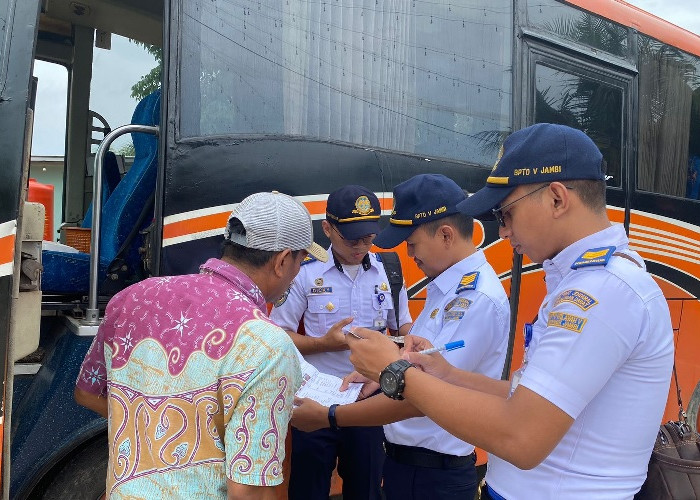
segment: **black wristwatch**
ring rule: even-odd
[[[405,371],[414,365],[406,360],[402,359],[394,362],[389,365],[381,372],[379,380],[381,390],[388,398],[399,400],[403,400],[403,392],[405,385]]]
[[[329,406],[328,415],[328,419],[330,428],[334,430],[340,430],[340,426],[337,423],[336,417],[335,414],[338,404],[333,404]]]

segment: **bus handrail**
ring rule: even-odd
[[[149,133],[158,136],[160,127],[134,124],[118,127],[106,135],[100,144],[95,156],[93,178],[93,203],[91,241],[88,304],[85,317],[81,323],[88,326],[99,326],[99,312],[97,304],[98,296],[99,254],[99,240],[101,224],[102,186],[102,175],[103,165],[106,153],[114,140],[124,134],[135,132]]]

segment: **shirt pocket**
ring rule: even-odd
[[[333,326],[337,321],[339,306],[337,297],[331,294],[325,294],[321,295],[312,295],[308,297],[307,313],[310,313],[310,317],[307,320],[317,336],[321,336],[326,334],[329,328]]]

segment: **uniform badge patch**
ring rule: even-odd
[[[456,311],[446,311],[443,316],[443,320],[446,321],[456,320],[460,320],[464,317],[465,311],[460,311],[454,310]]]
[[[383,281],[379,287],[382,291],[388,291],[388,287],[387,283],[384,282]]]
[[[578,269],[583,267],[600,266],[605,266],[616,249],[613,245],[608,247],[605,247],[590,249],[585,252],[575,260],[575,262],[571,265],[571,269]]]
[[[553,306],[555,306],[561,303],[571,303],[585,311],[598,304],[598,302],[594,297],[582,291],[573,289],[561,292],[554,301]]]
[[[434,319],[439,311],[437,308],[432,311],[431,310],[430,317],[432,319]]]
[[[318,287],[321,287],[323,284],[324,283],[323,278],[319,277],[314,280],[314,284]]]
[[[302,266],[308,264],[317,260],[317,259],[312,256],[309,254],[307,254],[307,255],[303,260],[301,263]]]
[[[335,309],[335,305],[331,302],[328,302],[325,307],[328,311],[333,311]]]
[[[571,314],[559,312],[551,312],[548,317],[547,326],[552,326],[566,329],[580,334],[587,321],[587,319]]]
[[[332,287],[312,287],[310,293],[313,294],[323,294],[332,293]]]
[[[460,281],[455,293],[458,294],[465,290],[472,290],[476,289],[476,287],[479,275],[479,272],[472,272],[470,273],[464,274]]]
[[[454,308],[462,309],[467,310],[473,301],[462,297],[459,297],[454,299],[447,304],[444,309],[445,311],[449,311]]]

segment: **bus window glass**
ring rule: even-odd
[[[628,32],[627,28],[584,11],[573,8],[565,3],[554,0],[539,0],[535,2],[529,0],[527,9],[528,25],[549,32],[559,37],[618,56],[625,57],[628,53]]]
[[[68,90],[68,72],[66,67],[58,64],[35,60],[33,74],[37,79],[37,87],[31,147],[30,177],[44,184],[52,185],[54,189],[52,210],[53,216],[53,228],[57,231],[62,221],[63,177],[64,171],[64,157],[66,137],[66,121]],[[56,239],[57,233],[50,235],[51,240]]]
[[[111,38],[111,46],[109,50],[94,48],[93,69],[90,90],[90,109],[103,117],[112,129],[131,123],[131,118],[138,101],[160,86],[160,63],[157,52],[150,46],[112,33]],[[114,141],[110,149],[115,152],[127,156],[133,156],[133,147],[130,134],[125,134]],[[99,142],[103,138],[103,134],[93,132],[93,137],[92,153],[96,152]],[[93,119],[93,125],[101,126],[99,120]]]
[[[509,132],[511,97],[512,2],[508,0],[475,0],[465,4],[439,0],[416,0],[388,4],[371,0],[337,0],[332,2],[263,0],[250,4],[224,0],[195,0],[183,3],[183,17],[179,137],[233,134],[278,134],[336,141],[487,165],[493,164],[502,137]]]
[[[611,176],[606,185],[619,187],[621,183],[622,145],[623,89],[593,79],[549,67],[542,64],[536,64],[535,122],[547,122],[567,125],[584,131],[592,138],[601,151],[607,164],[607,175]]]
[[[639,123],[637,187],[641,190],[667,195],[696,199],[700,199],[700,58],[690,55],[641,34],[639,38]]]

